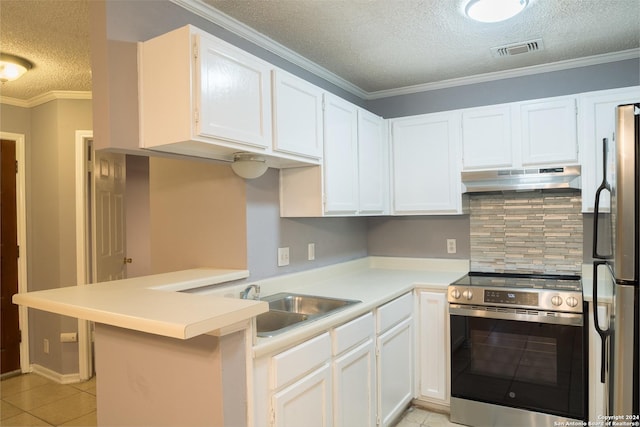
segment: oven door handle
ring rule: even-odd
[[[492,318],[492,319],[522,321],[572,326],[583,326],[584,323],[583,314],[577,313],[551,312],[527,309],[504,308],[492,307],[475,306],[459,304],[449,304],[449,311],[450,315],[455,315],[469,317]]]

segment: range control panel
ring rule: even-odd
[[[568,291],[561,291],[545,289],[538,289],[526,290],[524,289],[512,290],[501,288],[463,287],[451,284],[448,288],[448,302],[453,303],[484,306],[494,306],[513,307],[551,311],[556,311],[582,313],[583,309],[582,292]]]

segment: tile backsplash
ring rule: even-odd
[[[527,273],[568,274],[580,274],[583,260],[583,220],[581,210],[581,193],[574,190],[565,191],[545,191],[494,193],[470,195],[470,246],[471,270],[495,272],[514,271]]]

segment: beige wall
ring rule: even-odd
[[[126,277],[138,277],[151,274],[150,244],[149,167],[149,157],[126,155],[126,175],[127,179],[125,196],[126,214],[126,256],[132,259],[132,263],[127,265]]]
[[[158,273],[200,267],[238,268],[243,269],[247,268],[246,207],[245,184],[243,180],[234,174],[229,166],[210,161],[192,160],[182,160],[151,157],[149,167],[151,273]]]

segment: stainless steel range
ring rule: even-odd
[[[448,286],[451,344],[451,421],[472,426],[559,425],[570,420],[587,420],[587,345],[586,310],[583,300],[580,276],[509,273],[480,273],[472,272]]]

